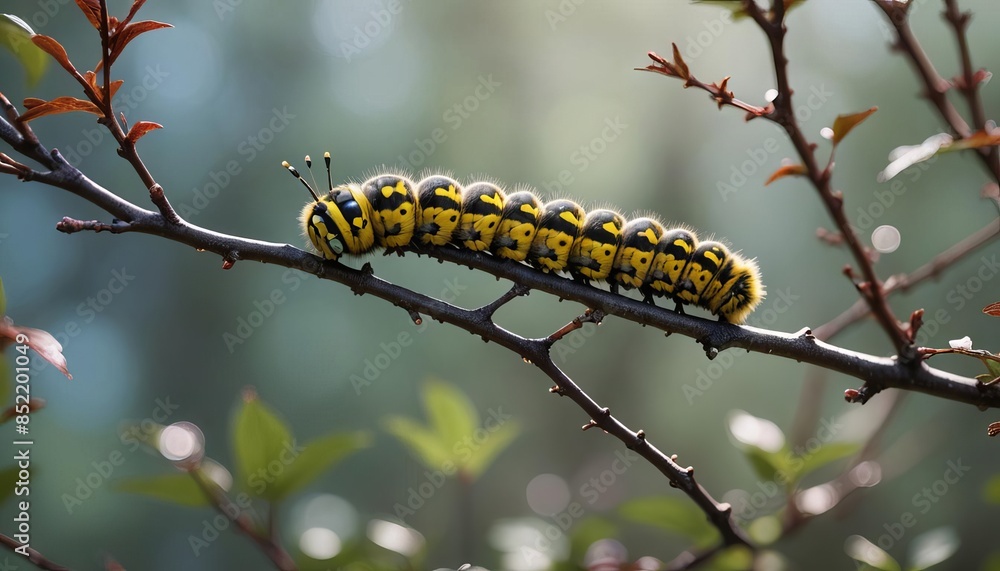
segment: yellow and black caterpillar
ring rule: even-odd
[[[560,199],[543,203],[531,191],[521,190],[508,195],[494,183],[476,182],[464,187],[446,175],[431,175],[415,183],[400,174],[379,174],[360,184],[350,183],[333,187],[330,171],[330,153],[325,154],[329,192],[321,197],[287,161],[282,163],[310,192],[315,200],[302,210],[301,224],[312,245],[326,259],[337,260],[346,255],[361,255],[380,249],[441,247],[449,244],[472,251],[488,251],[498,257],[527,263],[546,273],[567,272],[575,279],[585,282],[608,282],[612,290],[637,288],[650,303],[654,297],[667,297],[679,304],[697,305],[731,323],[742,323],[766,295],[757,265],[715,241],[699,241],[690,229],[666,229],[653,218],[643,217],[626,222],[620,214],[604,208],[587,212],[572,200]]]

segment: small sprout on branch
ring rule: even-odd
[[[992,422],[988,427],[988,436],[993,437],[1000,433],[1000,422]]]
[[[996,317],[1000,317],[1000,302],[994,302],[983,308],[982,312],[988,315]]]
[[[411,320],[414,324],[418,326],[422,324],[422,319],[419,313],[413,310],[408,310],[408,314]]]
[[[829,245],[834,246],[841,246],[844,242],[844,237],[842,233],[838,232],[834,232],[820,226],[816,231],[817,238]]]
[[[800,176],[808,174],[808,170],[804,165],[797,163],[788,163],[790,164],[785,164],[774,171],[764,184],[766,186],[770,185],[774,181],[787,176]]]
[[[878,109],[875,105],[866,111],[845,115],[838,115],[835,120],[832,127],[832,142],[834,146],[837,146],[843,138]]]

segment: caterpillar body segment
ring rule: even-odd
[[[419,214],[417,220],[414,237],[420,246],[441,246],[450,243],[461,218],[463,189],[459,183],[450,177],[439,175],[431,175],[418,182],[416,190]]]
[[[505,193],[496,185],[488,182],[477,182],[465,187],[459,225],[455,232],[454,239],[460,246],[473,251],[485,251],[491,246],[493,239],[500,224],[506,197]]]
[[[642,217],[629,222],[623,227],[620,246],[616,254],[613,264],[611,279],[612,287],[621,286],[625,289],[640,288],[646,283],[650,267],[652,263],[656,246],[664,232],[663,226],[653,218]]]
[[[537,230],[542,207],[541,202],[533,192],[522,189],[507,196],[500,225],[494,238],[492,250],[499,257],[522,262],[526,260],[532,245]]]
[[[612,291],[638,289],[646,301],[653,302],[654,298],[669,298],[677,303],[678,310],[683,304],[700,306],[728,323],[742,323],[766,295],[757,262],[733,252],[718,241],[701,241],[687,228],[666,228],[651,216],[628,220],[610,209],[585,210],[572,200],[560,199],[544,203],[531,191],[519,190],[508,195],[496,184],[478,181],[464,187],[451,177],[433,174],[415,183],[403,175],[379,174],[360,184],[332,185],[329,153],[325,155],[329,192],[320,196],[287,161],[282,165],[311,192],[313,199],[302,211],[299,223],[312,246],[327,260],[339,261],[346,255],[361,256],[379,249],[398,250],[411,246],[420,248],[457,247],[529,264],[545,273],[565,272],[582,283],[609,283]]]
[[[675,293],[679,282],[687,264],[698,245],[697,239],[693,232],[683,228],[677,228],[665,232],[656,245],[654,252],[649,274],[642,289],[645,296],[651,295],[672,297]]]
[[[374,215],[372,219],[377,244],[381,247],[395,249],[409,245],[413,237],[416,219],[417,203],[413,190],[414,184],[406,178],[401,176],[387,174],[373,177],[362,184],[361,191],[371,204]]]
[[[595,281],[605,281],[609,278],[621,240],[621,235],[624,224],[624,218],[616,212],[604,208],[587,213],[576,239],[573,244],[568,261],[568,271],[575,278],[584,282]]]
[[[544,205],[528,258],[529,263],[544,272],[553,273],[566,270],[571,250],[583,224],[585,213],[581,206],[569,199],[559,199],[548,202]]]
[[[731,254],[723,244],[712,241],[706,241],[699,244],[687,262],[673,297],[681,303],[697,305],[700,300],[718,292],[720,286],[715,279],[729,263]]]

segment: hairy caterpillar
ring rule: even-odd
[[[576,281],[609,283],[612,290],[636,288],[649,303],[656,297],[666,297],[676,301],[678,309],[685,304],[700,306],[730,323],[742,323],[766,295],[756,262],[738,255],[717,241],[699,241],[693,232],[684,228],[666,229],[656,220],[644,217],[627,221],[615,211],[600,209],[587,212],[579,205],[565,198],[542,203],[532,191],[521,190],[508,195],[494,183],[477,182],[464,186],[448,176],[433,175],[416,182],[395,174],[379,174],[360,184],[350,183],[333,187],[329,153],[324,154],[329,192],[321,197],[288,161],[281,164],[307,188],[315,200],[305,205],[300,218],[303,229],[313,247],[326,259],[338,260],[345,255],[360,256],[378,249],[400,249],[412,245],[419,248],[452,246],[477,251],[489,252],[498,257],[526,263],[546,273],[568,272]],[[311,160],[307,155],[306,164],[311,170]]]

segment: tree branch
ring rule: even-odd
[[[787,29],[784,23],[785,8],[783,0],[775,0],[772,4],[772,17],[768,18],[754,0],[743,0],[744,9],[766,35],[770,44],[777,87],[777,97],[773,100],[774,110],[767,118],[783,127],[805,166],[807,176],[819,194],[823,203],[838,229],[860,269],[865,281],[856,285],[859,292],[892,342],[897,353],[906,361],[913,357],[908,349],[910,342],[887,302],[882,285],[874,269],[872,261],[846,216],[843,206],[843,194],[831,188],[832,162],[821,169],[815,157],[816,145],[807,140],[796,119],[792,97],[793,93],[788,76],[788,60],[784,52],[784,40]]]
[[[924,87],[922,94],[935,108],[954,134],[960,138],[968,138],[973,130],[945,95],[952,86],[950,82],[941,77],[913,33],[908,20],[909,5],[891,0],[872,0],[876,6],[880,8],[895,31],[897,39],[893,46],[905,54],[922,82]],[[986,129],[986,123],[981,101],[978,101],[978,88],[979,82],[972,79],[975,74],[971,72],[971,59],[964,30],[966,24],[960,16],[956,16],[958,24],[953,23],[958,40],[964,71],[968,82],[964,87],[972,91],[965,92],[970,104],[977,128]],[[997,158],[997,147],[977,148],[976,153],[994,180],[1000,183],[1000,162]],[[950,20],[949,14],[958,12],[953,0],[946,0],[945,18]]]

